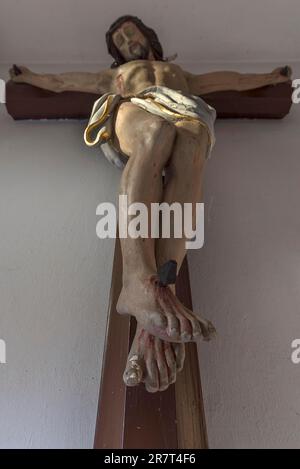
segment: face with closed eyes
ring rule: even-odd
[[[126,61],[137,60],[139,59],[144,60],[149,59],[151,54],[151,49],[149,43],[147,39],[144,35],[134,23],[130,21],[126,21],[113,33],[112,38],[115,45],[118,49],[121,54]]]

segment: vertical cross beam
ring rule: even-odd
[[[138,449],[142,448],[151,449],[207,449],[208,445],[198,359],[197,346],[193,343],[186,345],[186,358],[183,371],[178,374],[176,383],[172,385],[165,391],[152,394],[146,391],[143,385],[135,387],[126,387],[123,382],[122,377],[131,343],[135,330],[136,322],[134,318],[120,315],[116,313],[116,305],[122,285],[122,259],[120,242],[117,237],[115,248],[105,344],[94,445],[94,449]],[[176,292],[180,300],[188,307],[192,307],[187,259],[185,258],[176,283]]]

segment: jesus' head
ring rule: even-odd
[[[109,53],[114,57],[115,61],[111,67],[116,67],[124,63],[134,60],[163,60],[163,51],[155,31],[145,25],[139,18],[129,15],[121,17],[112,24],[109,30],[106,34],[106,40]]]

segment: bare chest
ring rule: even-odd
[[[114,82],[114,87],[117,93],[126,96],[139,92],[150,86],[166,86],[173,89],[180,90],[184,92],[188,92],[188,86],[185,77],[181,68],[177,65],[157,61],[139,60],[130,62],[119,67],[116,71]]]

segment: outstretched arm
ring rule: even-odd
[[[189,87],[190,93],[196,95],[204,95],[213,92],[230,90],[243,91],[258,88],[269,85],[281,83],[289,81],[292,73],[291,68],[287,66],[285,67],[280,67],[274,70],[270,73],[262,74],[245,74],[233,71],[218,71],[199,75],[184,71]]]
[[[10,70],[10,76],[13,81],[17,83],[26,83],[44,89],[55,92],[72,91],[78,91],[99,94],[103,94],[107,92],[113,91],[113,76],[114,70],[108,69],[97,73],[81,72],[73,72],[57,74],[38,74],[33,72],[26,67],[14,65]]]

